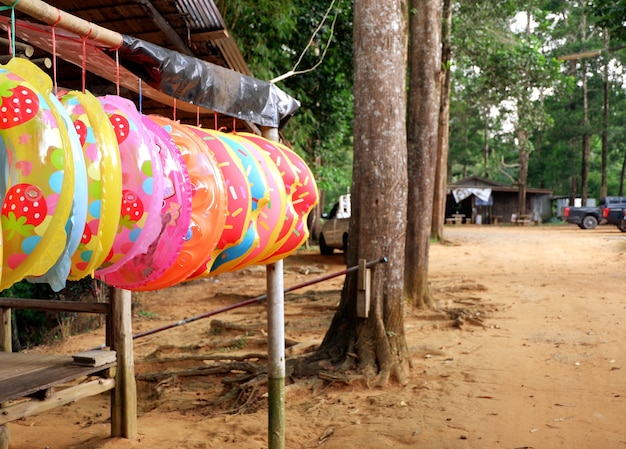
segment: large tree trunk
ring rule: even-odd
[[[348,266],[356,265],[359,259],[373,260],[387,255],[389,262],[372,267],[371,304],[368,318],[356,317],[357,275],[351,272],[346,278],[340,304],[329,329],[318,351],[310,360],[328,359],[346,369],[356,368],[367,377],[377,376],[381,384],[392,378],[405,383],[408,366],[408,353],[404,330],[404,246],[406,227],[405,215],[407,180],[406,155],[406,58],[407,54],[406,3],[400,0],[361,0],[354,4],[354,97],[355,104],[353,185],[351,195],[352,207],[348,247]]]
[[[450,87],[451,79],[450,65],[452,49],[451,42],[452,15],[451,0],[443,0],[442,45],[441,100],[438,123],[437,164],[436,169],[431,230],[431,237],[438,242],[444,239],[444,231],[447,179],[447,172],[449,144]]]
[[[432,216],[438,136],[438,125],[440,108],[441,42],[441,29],[442,0],[412,0],[410,20],[409,71],[408,145],[408,185],[405,293],[408,301],[418,308],[432,307],[434,303],[428,288],[428,266],[429,244]]]

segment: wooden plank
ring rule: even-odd
[[[98,379],[84,383],[53,393],[50,398],[43,401],[34,400],[22,402],[16,404],[2,409],[2,413],[0,413],[0,425],[51,410],[58,407],[92,396],[103,393],[115,388],[115,379]]]
[[[116,362],[116,351],[94,350],[89,350],[91,351],[86,351],[72,355],[74,362],[80,365],[91,366],[101,366],[107,364]]]
[[[44,300],[38,299],[6,298],[0,298],[0,307],[6,307],[18,309],[40,310],[51,311],[85,313],[107,314],[109,310],[107,303],[85,303],[70,301]]]
[[[116,365],[113,363],[97,367],[81,366],[74,363],[70,356],[49,356],[37,354],[9,353],[0,353],[0,403],[32,395],[41,390],[49,389],[56,385],[70,382],[82,377],[103,371]]]

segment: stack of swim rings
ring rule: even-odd
[[[0,291],[22,280],[48,283],[56,292],[65,287],[66,281],[92,276],[112,286],[132,290],[155,290],[203,277],[241,269],[251,264],[270,264],[291,254],[308,239],[307,216],[318,201],[317,185],[306,163],[290,148],[249,133],[229,134],[180,123],[163,117],[141,114],[132,102],[118,96],[95,97],[88,92],[53,93],[51,78],[27,60],[15,58],[0,67],[0,163],[4,170],[0,174],[2,256]]]

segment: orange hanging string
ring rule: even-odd
[[[173,120],[176,121],[176,117],[177,101],[175,97],[173,100]]]
[[[198,105],[196,108],[196,125],[197,127],[201,127],[200,120],[200,109]]]
[[[142,80],[140,77],[138,80],[138,93],[139,97],[138,101],[139,103],[139,107],[138,109],[140,114],[144,113],[143,112],[143,101],[142,84]]]
[[[89,38],[93,31],[91,22],[89,22],[89,31],[87,35],[81,38],[82,40],[82,92],[85,93],[86,89],[86,60],[87,56],[86,51],[86,42],[88,38]]]
[[[232,121],[232,129],[233,127],[232,132],[234,134],[236,134],[236,120],[233,116]]]
[[[58,16],[56,22],[52,26],[51,30],[52,38],[52,53],[53,75],[53,80],[54,94],[58,95],[57,70],[57,65],[56,42],[56,26],[60,23],[61,19],[61,12],[57,7],[57,12]]]
[[[214,129],[217,130],[218,128],[218,119],[216,111],[214,114]]]

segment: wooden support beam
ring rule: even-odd
[[[176,50],[189,56],[194,56],[194,54],[181,38],[179,34],[173,29],[168,20],[166,20],[149,0],[135,0],[145,11],[146,13],[157,26],[167,37]]]
[[[70,301],[44,300],[34,299],[10,298],[0,298],[0,308],[7,308],[52,311],[61,312],[92,313],[99,314],[105,314],[109,313],[109,307],[107,303],[85,303]]]
[[[89,39],[113,49],[118,48],[122,45],[123,39],[121,34],[92,23],[63,11],[44,2],[39,0],[20,0],[18,3],[13,0],[0,0],[1,3],[7,6],[14,6],[18,10],[49,25],[53,25],[77,35],[80,37],[85,37],[89,36]]]
[[[132,300],[131,291],[113,288],[110,295],[111,313],[111,349],[115,350],[117,355],[116,386],[111,399],[111,433],[113,437],[135,438],[137,431],[137,409],[136,386],[134,371],[133,338],[132,333]]]
[[[21,402],[2,409],[0,412],[0,425],[51,410],[58,407],[92,396],[103,393],[107,391],[115,388],[116,383],[114,379],[98,379],[84,383],[56,392],[52,393],[48,399],[42,401],[36,400]]]
[[[195,42],[214,41],[222,39],[226,39],[230,37],[228,31],[224,29],[220,29],[222,30],[217,30],[209,31],[198,33],[194,33],[190,35],[191,42]]]
[[[7,352],[12,352],[12,338],[11,315],[11,308],[0,308],[0,351]],[[10,433],[8,426],[4,425],[0,425],[0,449],[9,449]],[[0,406],[0,412],[9,404],[3,403]]]
[[[0,307],[0,351],[7,352],[12,352],[12,339],[11,316],[11,308],[5,307]]]

